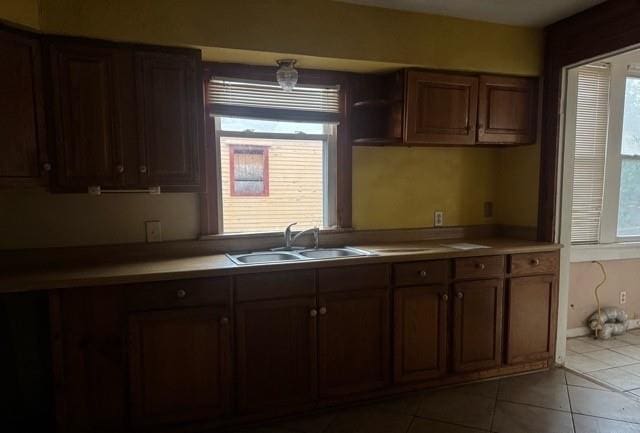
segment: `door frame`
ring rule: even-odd
[[[618,0],[605,2],[549,26],[545,28],[545,59],[540,170],[539,175],[538,241],[557,242],[570,247],[571,214],[570,201],[562,196],[570,189],[572,178],[563,174],[568,172],[566,161],[568,151],[565,123],[566,123],[567,81],[568,69],[635,48],[640,45],[640,27],[636,26],[640,19],[640,11],[635,0]],[[557,328],[556,362],[561,364],[565,362],[569,289],[570,248],[562,248],[561,253],[559,283],[559,302]]]

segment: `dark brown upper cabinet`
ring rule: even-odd
[[[476,134],[477,106],[479,81],[477,77],[472,76],[436,73],[413,70],[408,70],[406,78],[405,119],[404,141],[408,144],[471,145],[475,144]]]
[[[198,90],[201,86],[198,77],[198,56],[193,54],[154,52],[136,52],[136,79],[138,96],[140,157],[141,163],[138,168],[143,184],[151,185],[196,186],[199,181],[198,158],[201,122],[199,115],[203,110]]]
[[[87,46],[82,44],[60,42],[49,44],[49,54],[51,65],[52,88],[55,135],[56,163],[55,168],[58,186],[65,188],[80,188],[95,185],[112,187],[124,184],[124,171],[129,168],[124,159],[123,143],[120,137],[119,113],[122,107],[117,98],[118,78],[117,49],[112,47]]]
[[[46,180],[46,175],[51,167],[46,154],[44,112],[42,92],[41,56],[39,39],[34,35],[17,30],[3,29],[0,33],[0,49],[3,59],[0,65],[0,141],[2,149],[0,161],[0,185],[15,186],[41,183]]]
[[[357,145],[456,146],[497,146],[530,144],[535,143],[537,131],[538,79],[534,78],[467,74],[410,69],[403,72],[383,75],[357,74],[353,76],[350,85],[351,108],[350,113],[352,144]]]
[[[126,188],[160,186],[163,190],[184,191],[198,191],[200,186],[199,158],[203,109],[201,101],[202,89],[198,78],[200,52],[192,49],[152,48],[74,38],[51,37],[48,44],[52,82],[52,106],[54,114],[57,189],[64,191],[85,191],[91,186]]]
[[[529,78],[517,78],[511,77],[482,75],[480,79],[478,118],[478,143],[499,144],[526,144],[535,142],[536,138],[538,97],[537,80]]]

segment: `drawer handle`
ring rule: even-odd
[[[531,260],[531,265],[534,266],[538,266],[540,263],[540,259],[538,258],[536,258]]]
[[[147,171],[147,167],[145,165],[141,165],[140,167],[139,165],[139,171],[140,173],[145,174]]]
[[[457,295],[458,299],[463,299],[464,295],[462,292],[458,292]]]
[[[228,325],[229,323],[229,318],[227,317],[222,317],[220,320],[220,324],[224,326]]]
[[[477,265],[476,263],[476,268],[478,268],[480,270],[485,270],[486,266],[486,265],[482,263],[478,263]]]
[[[46,172],[47,172],[51,171],[52,167],[52,165],[50,163],[46,162],[42,164],[42,169]]]
[[[116,167],[116,171],[119,173],[123,173],[124,171],[124,166],[122,164],[118,164]]]
[[[444,294],[442,294],[442,298],[443,302],[448,302],[449,297],[448,296],[446,293]]]
[[[316,309],[312,309],[311,311],[310,309],[310,317],[316,317],[318,315],[318,311]]]
[[[419,273],[420,277],[424,278],[428,277],[426,276],[428,275],[426,270],[420,270]]]
[[[186,297],[187,293],[185,290],[181,289],[179,289],[178,291],[177,289],[176,295],[178,299],[182,299]]]
[[[321,307],[319,310],[319,314],[321,315],[325,315],[327,312],[327,308],[325,307]]]

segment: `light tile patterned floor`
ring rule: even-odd
[[[332,410],[319,415],[299,418],[250,430],[244,430],[243,433],[481,433],[485,432],[504,433],[640,433],[640,401],[633,400],[626,394],[603,387],[583,375],[574,374],[563,369],[556,369],[551,371],[439,390],[414,393],[392,399],[343,410]]]
[[[565,366],[569,370],[583,374],[617,390],[625,392],[633,398],[640,398],[640,329],[635,329],[622,336],[616,337],[609,340],[595,340],[591,337],[572,338],[567,340],[567,354]]]

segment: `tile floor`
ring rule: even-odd
[[[580,373],[592,378],[601,383],[620,391],[628,393],[631,397],[640,399],[640,329],[635,329],[624,335],[607,340],[595,340],[590,337],[571,338],[567,340],[567,354],[565,366],[568,370]]]
[[[251,430],[245,430],[241,433],[478,433],[485,432],[508,433],[640,433],[640,402],[632,399],[623,393],[607,389],[579,375],[560,369],[556,369],[549,372],[539,373],[440,390],[421,392],[345,410],[336,410],[322,414],[288,421]]]

